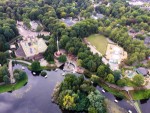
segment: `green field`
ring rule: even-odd
[[[107,47],[108,43],[107,39],[105,39],[107,38],[102,35],[96,34],[90,36],[86,39],[93,45],[94,45],[99,52],[102,53],[103,56],[106,52]]]
[[[0,88],[0,93],[11,91],[19,89],[24,86],[25,83],[28,82],[28,77],[26,75],[25,79],[24,79],[20,81],[15,84],[1,85]]]

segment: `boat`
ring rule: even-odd
[[[22,67],[22,70],[25,70],[25,67]]]
[[[105,93],[105,90],[103,88],[102,92]]]
[[[65,74],[66,73],[62,73],[63,77]]]
[[[128,110],[128,113],[132,113],[132,111],[130,110]]]
[[[118,103],[118,100],[114,100],[114,102]]]

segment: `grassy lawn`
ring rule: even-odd
[[[25,79],[20,81],[15,84],[1,85],[0,88],[0,93],[6,92],[19,89],[19,88],[23,87],[26,82],[28,81],[28,78],[27,75]]]
[[[107,38],[102,35],[96,34],[93,35],[89,36],[87,39],[90,43],[96,47],[98,51],[100,51],[101,54],[102,52],[103,56],[106,52],[107,47],[108,43],[107,39],[105,39]]]
[[[135,100],[146,99],[150,98],[150,90],[141,90],[137,91],[130,91],[130,93],[133,99]]]

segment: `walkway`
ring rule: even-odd
[[[23,63],[29,65],[33,64],[27,61],[21,60],[9,59],[10,60],[16,62]]]
[[[10,74],[10,80],[11,84],[15,83],[15,81],[13,73],[12,60],[9,60],[9,63],[8,70]]]

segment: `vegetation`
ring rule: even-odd
[[[131,94],[133,99],[136,100],[148,99],[150,96],[150,90],[133,90],[135,91],[130,91],[130,95]]]
[[[143,75],[137,74],[139,75],[135,75],[133,78],[133,80],[135,83],[136,84],[139,86],[143,85],[144,81],[144,79]]]
[[[42,67],[40,66],[40,62],[39,61],[36,61],[32,62],[31,66],[31,70],[37,72],[42,71]]]
[[[107,37],[108,37],[112,40],[117,43],[121,46],[128,52],[129,56],[129,58],[127,62],[126,62],[128,65],[139,64],[141,60],[142,61],[149,56],[150,50],[145,46],[141,40],[144,37],[139,36],[141,35],[136,36],[139,40],[133,40],[133,38],[131,35],[130,37],[128,33],[132,28],[136,33],[140,31],[148,32],[150,31],[149,22],[149,15],[150,13],[141,9],[137,7],[134,7],[130,8],[130,7],[127,3],[122,0],[118,0],[120,1],[114,1],[108,8],[105,4],[99,5],[101,6],[96,7],[96,11],[105,15],[110,18],[108,19],[102,20],[103,22],[102,26],[99,27],[99,31]]]
[[[102,62],[102,58],[97,54],[93,55],[89,48],[83,43],[82,44],[82,39],[89,36],[88,40],[103,54],[106,52],[105,48],[107,44],[106,40],[103,36],[107,37],[125,49],[128,53],[128,59],[124,62],[128,65],[140,66],[138,65],[149,56],[150,50],[143,43],[144,38],[145,40],[145,35],[141,34],[134,36],[138,40],[133,40],[133,37],[128,33],[132,30],[136,33],[141,33],[142,30],[145,33],[150,32],[150,16],[150,12],[144,11],[137,7],[130,7],[128,3],[123,0],[108,0],[112,4],[107,8],[108,2],[107,0],[102,1],[102,4],[98,5],[95,10],[95,12],[91,0],[36,0],[38,1],[30,0],[12,0],[10,1],[6,0],[2,0],[0,3],[0,62],[4,67],[9,57],[7,50],[9,50],[9,42],[17,36],[18,36],[18,31],[16,27],[16,21],[23,21],[25,25],[29,28],[31,27],[29,23],[32,19],[38,21],[43,25],[43,29],[51,33],[51,35],[46,37],[48,46],[47,50],[44,54],[44,58],[50,63],[54,63],[54,52],[56,52],[56,38],[58,37],[60,44],[59,46],[67,51],[67,53],[77,56],[80,65],[86,69],[85,74],[90,77],[92,72],[96,75],[91,77],[92,81],[97,82],[97,78],[102,78],[108,82],[116,84],[120,86],[129,85],[135,85],[139,86],[143,84],[143,78],[139,75],[134,78],[135,83],[133,84],[127,79],[121,79],[121,72],[116,71],[112,72],[109,68],[109,65],[104,65]],[[83,110],[91,112],[100,110],[96,107],[101,105],[99,104],[94,106],[87,97],[89,94],[97,96],[97,92],[90,89],[87,89],[91,92],[88,92],[85,86],[89,86],[89,83],[80,84],[82,88],[76,87],[84,92],[84,93],[77,92],[72,85],[73,91],[70,92],[70,88],[60,95],[66,99],[64,100],[60,99],[60,105],[65,109],[81,111]],[[66,18],[68,17],[78,18],[80,17],[82,21],[79,22],[72,27],[68,27],[58,19],[62,18]],[[0,68],[0,82],[9,83],[8,74],[5,70]],[[41,71],[42,69],[39,62],[37,61],[32,63],[31,68],[32,71]],[[92,14],[101,13],[106,16],[102,19],[95,20],[90,18]],[[21,76],[19,71],[15,75],[16,80],[20,80]],[[59,57],[60,62],[65,62],[65,57]],[[76,96],[77,94],[82,101],[81,104]],[[39,25],[37,31],[40,31],[42,29]],[[101,0],[94,0],[95,3],[97,3]],[[99,33],[102,35],[91,35],[93,34],[97,34]],[[144,64],[142,65],[148,66],[150,65],[148,61],[148,65]],[[102,41],[101,45],[96,44]],[[109,87],[108,89],[110,92],[111,90]],[[90,106],[87,107],[85,103]],[[66,100],[66,103],[62,102]],[[64,88],[63,86],[60,87]],[[79,107],[82,106],[82,108]]]
[[[58,58],[59,62],[64,63],[68,60],[67,59],[66,55],[62,55]]]
[[[59,95],[57,92],[58,97],[55,100],[59,101],[57,103],[59,104],[62,109],[70,110],[75,111],[81,112],[82,111],[87,111],[91,113],[93,112],[91,111],[96,111],[94,112],[98,113],[102,112],[105,113],[106,111],[104,104],[104,98],[100,93],[100,92],[95,89],[89,80],[84,80],[84,77],[82,76],[76,77],[76,76],[71,74],[67,74],[63,82],[61,83],[60,87],[59,91],[58,89]]]
[[[41,76],[46,76],[47,74],[47,72],[46,71],[42,71],[41,74]]]
[[[1,67],[0,68],[0,82],[4,82],[8,84],[10,81],[8,77],[9,75],[8,69],[6,65],[5,65]]]
[[[108,43],[107,39],[105,39],[107,38],[102,35],[96,34],[92,35],[90,35],[87,39],[91,44],[95,46],[98,51],[99,49],[99,52],[103,54],[104,55],[105,55]]]
[[[17,82],[21,80],[25,79],[26,75],[27,76],[25,72],[21,70],[17,69],[15,71],[14,69],[13,75],[14,73],[14,77]]]
[[[13,91],[19,89],[25,85],[28,81],[28,79],[27,75],[23,78],[25,79],[22,79],[16,83],[14,84],[8,84],[0,85],[0,93],[11,91]]]

